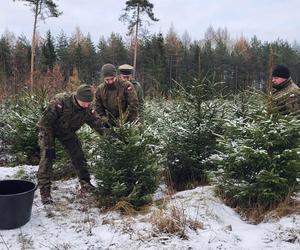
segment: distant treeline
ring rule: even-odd
[[[187,32],[180,37],[171,27],[167,34],[150,34],[140,37],[138,50],[137,69],[137,78],[142,84],[147,95],[155,96],[159,94],[168,95],[177,82],[187,84],[195,78],[211,77],[222,85],[222,89],[227,92],[235,93],[250,86],[254,87],[263,88],[268,76],[268,58],[270,45],[273,50],[273,64],[284,64],[288,66],[295,81],[300,81],[300,45],[295,42],[292,46],[288,41],[279,40],[271,42],[263,42],[255,36],[249,40],[243,37],[231,39],[227,29],[209,27],[206,32],[204,38],[200,40],[192,40]],[[64,88],[69,85],[82,83],[93,84],[99,84],[101,75],[100,71],[102,64],[111,63],[117,66],[125,63],[132,64],[134,41],[112,32],[108,38],[102,37],[96,45],[89,35],[84,36],[78,27],[70,38],[63,31],[55,38],[49,30],[45,37],[38,37],[36,54],[35,71],[34,75],[36,82]],[[22,35],[18,37],[9,32],[5,32],[0,38],[0,88],[2,93],[14,94],[27,85],[29,79],[31,50],[30,39]]]

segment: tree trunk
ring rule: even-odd
[[[238,68],[236,64],[235,73],[235,93],[238,93]]]
[[[200,46],[198,46],[199,50],[198,55],[198,77],[200,81],[201,78],[201,59],[200,50]]]
[[[34,61],[35,57],[36,41],[36,30],[38,14],[39,14],[40,2],[41,1],[37,0],[36,3],[35,7],[34,20],[33,33],[32,37],[31,54],[31,61],[30,78],[30,89],[32,92],[33,88],[34,82],[34,76],[33,78],[34,72]]]
[[[269,52],[269,76],[267,85],[268,97],[268,113],[270,114],[272,111],[272,98],[273,100],[272,91],[272,76],[273,60],[273,53],[272,48],[270,45]]]
[[[136,68],[137,56],[138,40],[138,31],[139,19],[140,7],[138,3],[137,10],[137,18],[136,22],[135,39],[134,55],[133,70],[133,78],[137,77],[136,76]]]

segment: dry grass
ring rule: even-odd
[[[268,209],[264,208],[266,207],[258,206],[254,206],[250,208],[246,209],[241,209],[238,207],[235,208],[235,211],[242,215],[247,220],[251,223],[256,224],[258,224],[262,222],[267,222],[273,220],[278,220],[283,217],[286,216],[293,214],[300,214],[300,201],[290,200],[291,199],[287,199],[278,204],[278,205]]]
[[[120,201],[116,203],[116,204],[112,209],[112,210],[116,210],[121,211],[121,213],[125,215],[129,215],[131,216],[135,214],[136,214],[137,211],[134,209],[133,205],[126,201]]]
[[[279,204],[274,210],[267,212],[265,216],[264,221],[268,221],[271,219],[279,219],[285,216],[291,215],[292,214],[296,214],[300,215],[300,201],[296,201],[290,200],[289,201],[285,201]]]
[[[28,249],[32,249],[33,245],[33,241],[32,237],[22,233],[22,230],[18,235],[18,241],[21,245],[21,249],[23,250]]]
[[[188,219],[185,213],[183,208],[179,208],[175,206],[172,206],[168,209],[160,209],[159,211],[155,212],[151,218],[151,223],[154,227],[154,231],[158,233],[165,233],[173,235],[176,235],[183,239],[188,239],[186,232],[187,228],[189,228],[195,230],[199,229],[203,229],[203,223],[199,222],[200,221]]]

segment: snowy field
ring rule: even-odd
[[[283,249],[287,250],[294,249],[300,249],[300,215],[294,215],[256,225],[248,224],[241,219],[232,209],[224,205],[214,194],[211,186],[201,187],[191,190],[179,192],[170,199],[160,189],[154,197],[160,199],[167,209],[177,208],[187,221],[193,221],[196,226],[191,228],[187,222],[184,230],[186,237],[183,239],[175,235],[159,232],[152,223],[159,210],[157,206],[150,207],[148,211],[137,215],[126,216],[114,211],[101,211],[96,205],[92,197],[79,197],[78,192],[78,184],[76,179],[55,182],[53,190],[54,206],[42,206],[38,190],[35,194],[31,220],[25,225],[20,228],[11,230],[0,230],[0,250],[10,249],[14,250],[21,249],[56,249],[60,250],[73,249],[87,249],[91,250],[106,249],[229,249]],[[34,178],[37,168],[36,166],[23,166],[12,168],[0,167],[0,180],[14,178],[20,169],[24,169],[26,174]]]

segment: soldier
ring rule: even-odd
[[[41,200],[43,204],[52,204],[53,202],[51,195],[51,182],[53,161],[56,157],[55,150],[55,138],[57,138],[64,148],[70,157],[73,166],[79,179],[82,193],[83,192],[89,191],[94,188],[90,181],[90,175],[86,165],[86,161],[81,144],[75,132],[85,123],[87,124],[98,132],[101,133],[103,129],[100,118],[96,116],[96,113],[89,107],[93,99],[93,94],[90,86],[86,85],[80,85],[76,92],[71,94],[63,93],[55,95],[42,115],[38,122],[39,132],[39,141],[41,152],[41,158],[37,175],[39,188],[40,188]]]
[[[106,64],[102,66],[101,72],[104,82],[100,84],[97,88],[96,93],[96,101],[95,105],[97,114],[102,118],[102,120],[106,125],[106,127],[116,126],[121,115],[124,114],[125,116],[125,122],[133,122],[138,120],[138,100],[136,92],[133,85],[128,81],[122,82],[116,75],[116,69],[114,65],[110,64]]]
[[[133,85],[134,86],[137,93],[139,104],[139,113],[140,117],[142,117],[144,104],[144,96],[143,89],[140,83],[135,80],[132,75],[133,70],[133,66],[127,64],[123,64],[118,67],[119,71],[119,75],[121,80],[124,81],[130,81]]]
[[[299,87],[295,84],[290,76],[290,73],[288,68],[282,65],[277,65],[274,69],[272,73],[272,85],[274,90],[273,93],[273,99],[277,109],[280,113],[284,115],[288,114],[297,115],[297,117],[300,113],[300,91]]]

